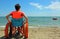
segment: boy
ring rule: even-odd
[[[28,23],[28,19],[24,14],[24,13],[20,11],[21,6],[18,4],[16,4],[15,6],[15,10],[17,11],[12,11],[11,13],[6,16],[6,17],[8,21],[8,23],[12,23],[12,35],[15,35],[16,29],[16,27],[20,28],[25,25],[22,23],[24,22],[23,19],[24,17],[26,20],[25,24],[26,23]],[[10,19],[7,17],[12,16],[12,20],[8,20]],[[27,39],[26,36],[25,38]],[[24,28],[23,27],[23,29],[24,29]]]

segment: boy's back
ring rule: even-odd
[[[23,18],[24,13],[20,11],[12,11],[11,14],[12,18],[16,19]]]

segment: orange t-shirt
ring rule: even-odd
[[[12,18],[18,19],[23,17],[24,15],[24,13],[22,12],[13,11],[9,14],[11,14]]]

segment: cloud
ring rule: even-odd
[[[50,2],[52,3],[47,6],[43,6],[38,3],[34,3],[32,2],[29,4],[37,8],[42,9],[49,9],[56,10],[60,10],[60,2],[56,1],[54,2]]]
[[[42,9],[43,5],[42,7],[39,3],[30,2],[30,6],[31,5],[37,8]]]
[[[58,9],[60,9],[60,2],[51,2],[52,3],[44,8],[55,10]]]

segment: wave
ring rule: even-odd
[[[4,26],[0,26],[1,27],[6,27]]]

